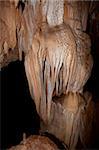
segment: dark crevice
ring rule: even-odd
[[[95,103],[95,108],[96,114],[95,112],[94,118],[95,122],[93,126],[93,138],[94,136],[93,145],[94,149],[99,149],[99,114],[98,116],[99,112],[99,68],[98,70],[99,66],[99,8],[98,10],[99,6],[99,2],[94,2],[93,0],[94,6],[93,4],[94,8],[90,14],[89,13],[88,19],[87,28],[87,32],[90,36],[91,38],[91,53],[93,57],[93,66],[92,70],[91,75],[84,88],[84,91],[86,91],[86,90],[92,93],[92,99]]]
[[[20,11],[23,12],[25,8],[25,2],[24,2],[21,0],[19,0],[18,4],[17,8],[18,6],[18,9],[22,10]]]
[[[53,135],[47,132],[45,132],[40,135],[45,136],[47,137],[51,140],[57,145],[59,150],[67,150],[68,148],[66,144],[65,144]]]
[[[30,94],[24,66],[24,62],[17,61],[13,63],[11,63],[6,67],[4,67],[0,73],[1,77],[1,94],[2,92],[1,99],[1,130],[2,128],[1,137],[1,145],[0,149],[4,150],[5,149],[12,146],[13,145],[19,144],[20,142],[23,138],[23,133],[26,133],[27,137],[32,134],[39,134],[39,130],[40,126],[39,117],[36,111],[36,108],[34,102],[31,97]]]
[[[43,74],[43,84],[44,82],[44,75],[45,69],[46,57],[45,60],[43,62],[43,72],[42,70]]]

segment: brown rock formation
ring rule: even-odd
[[[68,145],[70,149],[76,147],[79,137],[83,145],[86,145],[87,138],[84,139],[84,135],[88,132],[90,135],[91,125],[89,131],[86,124],[92,124],[93,114],[93,104],[90,98],[84,98],[83,88],[91,73],[93,63],[92,58],[90,53],[90,49],[91,45],[89,36],[83,31],[86,31],[88,13],[89,9],[89,2],[83,2],[64,0],[41,0],[21,1],[24,5],[24,9],[18,6],[19,5],[18,1],[14,1],[2,2],[0,0],[0,28],[1,32],[0,37],[0,61],[1,67],[5,65],[5,62],[8,63],[14,59],[11,58],[15,57],[14,60],[19,58],[22,59],[22,52],[25,56],[25,68],[30,90],[31,95],[35,102],[37,111],[43,121],[44,125],[46,129]],[[89,114],[90,110],[92,111],[92,115],[88,123]],[[88,109],[85,112],[84,108]],[[44,127],[41,128],[44,130]]]
[[[17,60],[18,58],[18,53],[17,40],[16,33],[18,22],[18,11],[15,7],[14,3],[9,1],[0,1],[0,68],[4,66],[10,62],[14,60]]]
[[[48,138],[43,136],[39,136],[33,135],[35,136],[31,136],[26,139],[23,140],[20,144],[9,149],[10,150],[48,150],[46,149],[51,150],[58,150],[58,147]]]

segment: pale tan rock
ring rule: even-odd
[[[15,49],[17,46],[17,41],[16,32],[17,26],[18,12],[13,3],[9,1],[0,1],[0,67],[4,67],[1,65],[5,63],[3,62],[7,62],[7,60],[9,60],[8,63],[14,60],[13,59],[14,57],[16,61],[18,58],[17,53],[19,53],[15,51]],[[10,57],[10,54],[13,54],[13,57]],[[12,52],[9,51],[13,50],[12,51]],[[18,49],[17,50],[18,52]]]
[[[34,135],[29,137],[23,141],[18,145],[11,148],[8,150],[58,150],[58,146],[57,148],[56,144],[52,143],[54,142],[52,141],[47,137],[43,136]]]

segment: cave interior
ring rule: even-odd
[[[23,133],[24,133],[28,136],[32,134],[39,134],[40,123],[40,119],[36,111],[35,105],[30,95],[28,84],[25,72],[24,65],[24,60],[20,61],[11,62],[8,66],[2,68],[0,72],[1,90],[1,138],[1,148],[2,150],[17,144],[22,140]],[[98,149],[99,147],[99,96],[99,72],[98,68],[99,64],[99,2],[95,2],[97,3],[96,7],[94,11],[94,17],[90,16],[88,17],[87,33],[90,35],[92,44],[91,51],[93,58],[94,62],[92,71],[91,76],[87,82],[84,88],[86,91],[86,89],[92,93],[93,97],[93,101],[95,102],[96,116],[96,122],[94,130],[94,138],[93,147]]]

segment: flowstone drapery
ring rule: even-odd
[[[0,60],[1,68],[5,60],[9,55],[9,49],[14,52],[17,51],[20,59],[22,59],[22,53],[24,53],[25,62],[24,63],[30,91],[30,93],[35,103],[37,111],[41,119],[41,133],[46,131],[54,135],[67,145],[71,149],[76,147],[79,138],[82,144],[85,148],[89,142],[92,126],[94,107],[90,94],[83,92],[83,88],[91,73],[93,63],[92,58],[90,53],[90,49],[91,45],[89,36],[85,33],[86,29],[87,23],[88,12],[90,4],[89,2],[62,0],[36,0],[26,1],[22,0],[21,4],[17,1],[0,2],[0,8],[4,7],[6,13],[4,15],[0,14],[0,28],[2,29],[0,47]],[[9,20],[9,18],[13,20]]]

